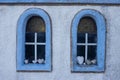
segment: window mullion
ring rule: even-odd
[[[35,31],[35,62],[37,62],[37,33]]]
[[[85,48],[85,64],[87,62],[88,50],[88,33],[86,33],[85,36],[85,45],[86,43]]]
[[[46,43],[35,43],[38,45],[46,45]]]
[[[24,43],[27,45],[35,45],[35,43],[29,42]]]

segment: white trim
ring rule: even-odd
[[[85,62],[86,64],[88,53],[88,33],[86,33],[85,36]]]
[[[96,43],[86,43],[88,44],[82,43],[77,43],[78,47],[80,45],[86,46],[84,45],[92,46],[96,46],[98,44]]]
[[[34,41],[33,43],[31,42],[27,42],[24,44],[29,45],[35,45]],[[38,45],[46,45],[46,43],[35,43]]]
[[[37,43],[36,45],[37,41],[37,33],[35,31],[35,46],[34,44],[35,50],[35,62],[37,62]]]

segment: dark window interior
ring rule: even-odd
[[[25,48],[25,59],[29,61],[28,63],[32,63],[32,62],[34,59],[34,51],[35,53],[34,45],[26,45]]]
[[[39,32],[37,35],[37,42],[44,43],[45,43],[46,39],[45,41],[45,32]]]
[[[26,44],[25,45],[25,60],[26,62],[24,63],[33,63],[33,62],[35,59],[35,50],[37,55],[36,58],[37,58],[36,63],[37,63],[42,60],[45,60],[45,44],[44,45],[39,43],[44,43],[46,42],[46,38],[45,34],[46,36],[45,31],[46,33],[45,27],[45,23],[43,19],[41,17],[37,16],[32,16],[28,21],[26,25],[26,33],[25,37],[26,35],[25,40]],[[34,35],[37,34],[36,36]],[[35,47],[36,45],[36,49]]]
[[[83,63],[85,63],[85,46],[79,45],[81,46],[77,46],[77,56],[79,56],[82,57],[80,56],[84,57]]]
[[[96,58],[96,53],[97,55],[96,51],[97,53],[97,29],[96,24],[94,20],[95,19],[93,19],[90,17],[86,17],[88,16],[84,17],[80,20],[78,27],[77,36],[77,44],[80,44],[78,45],[77,46],[77,57],[80,56],[78,57],[83,57],[84,59],[83,64],[89,65],[96,64],[97,63]],[[85,56],[87,56],[87,60],[85,60]],[[85,54],[86,51],[84,50],[88,50],[87,51],[87,54]],[[96,45],[94,45],[95,43]],[[87,49],[86,48],[87,45]]]

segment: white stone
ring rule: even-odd
[[[24,60],[25,64],[28,64],[28,60],[26,60],[28,59]]]
[[[38,62],[34,60],[32,61],[34,64]]]
[[[92,64],[96,64],[96,59],[94,59],[92,60],[91,61]]]
[[[36,61],[40,64],[44,63],[44,59],[39,59]]]
[[[77,56],[77,60],[78,64],[81,64],[79,65],[83,64],[84,60],[84,57],[82,56]]]
[[[86,62],[87,65],[90,65],[91,63],[90,59],[89,61],[88,59]]]

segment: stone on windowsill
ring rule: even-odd
[[[77,56],[77,62],[79,65],[83,64],[84,60],[84,57],[82,56]]]
[[[36,61],[40,64],[44,63],[44,59],[39,59]]]
[[[23,63],[28,64],[29,61],[27,59],[23,61],[25,62]]]
[[[38,62],[34,60],[32,61],[34,64]]]
[[[96,59],[94,59],[92,60],[91,61],[92,64],[96,64]]]

